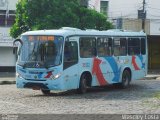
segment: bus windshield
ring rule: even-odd
[[[60,65],[62,60],[62,55],[63,41],[63,37],[59,36],[47,36],[31,35],[25,36],[27,35],[23,36],[22,35],[23,46],[22,44],[21,50],[18,61],[18,64],[24,67],[31,68],[47,68],[55,66]]]

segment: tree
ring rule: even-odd
[[[16,17],[15,22],[10,31],[11,36],[15,38],[19,36],[22,33],[29,30],[49,29],[57,29],[65,26],[70,27],[76,27],[82,29],[93,29],[104,30],[112,28],[112,24],[111,23],[107,21],[107,17],[100,13],[94,10],[85,8],[86,7],[81,6],[80,1],[81,0],[19,0],[16,7]]]

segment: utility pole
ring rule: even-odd
[[[142,11],[143,11],[142,24],[142,29],[145,33],[145,23],[146,15],[145,4],[146,4],[145,0],[143,0],[143,7]]]

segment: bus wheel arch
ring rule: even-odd
[[[90,72],[88,71],[86,71],[82,73],[80,79],[79,84],[78,93],[81,93],[82,94],[87,92],[87,88],[90,87],[91,87],[92,80],[92,76]]]

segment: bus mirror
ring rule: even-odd
[[[17,51],[15,46],[14,48],[13,46],[13,54],[16,54],[16,50]]]
[[[18,44],[19,42],[22,46],[23,44],[23,43],[21,39],[17,39],[13,41],[13,46],[18,46]]]
[[[23,43],[21,39],[17,39],[13,41],[13,54],[17,54],[16,53],[19,54],[20,52],[18,48],[18,53],[17,53],[17,49],[20,45],[20,48],[23,44]]]

